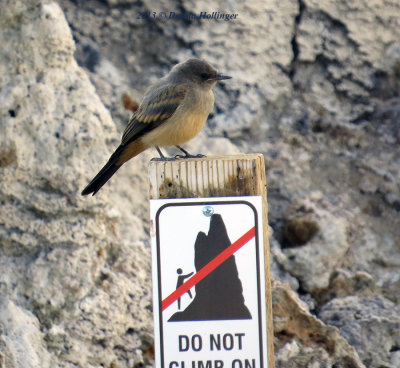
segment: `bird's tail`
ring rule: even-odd
[[[106,164],[100,171],[83,190],[81,193],[83,195],[87,195],[91,193],[96,194],[97,192],[112,176],[123,164],[117,164],[119,156],[123,150],[123,146],[119,146],[110,158]]]
[[[106,164],[100,171],[84,189],[81,193],[83,195],[87,195],[91,193],[96,194],[97,192],[112,176],[122,165],[126,161],[140,153],[147,148],[140,141],[136,141],[126,145],[121,144],[111,156],[109,160]]]

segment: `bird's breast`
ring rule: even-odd
[[[197,135],[203,127],[209,114],[212,110],[214,102],[214,96],[211,90],[209,91],[200,91],[191,93],[185,98],[172,116],[164,123],[144,136],[142,139],[143,143],[149,146],[170,146],[183,144]]]

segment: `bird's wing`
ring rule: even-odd
[[[159,88],[145,98],[137,110],[131,118],[123,134],[121,144],[124,145],[137,139],[162,124],[172,116],[186,95],[189,89],[188,85],[182,84],[184,85],[178,85]]]

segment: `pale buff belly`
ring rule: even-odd
[[[161,125],[141,138],[141,141],[147,146],[167,146],[180,145],[195,137],[202,129],[213,106],[213,94],[200,106],[196,106],[196,108],[190,107],[190,113],[184,112],[189,110],[187,109],[178,109],[175,114],[171,117],[169,121]]]

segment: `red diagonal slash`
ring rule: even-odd
[[[253,227],[241,237],[233,243],[227,248],[219,254],[183,284],[162,301],[162,309],[163,311],[185,293],[219,266],[250,240],[255,237],[255,227]]]

